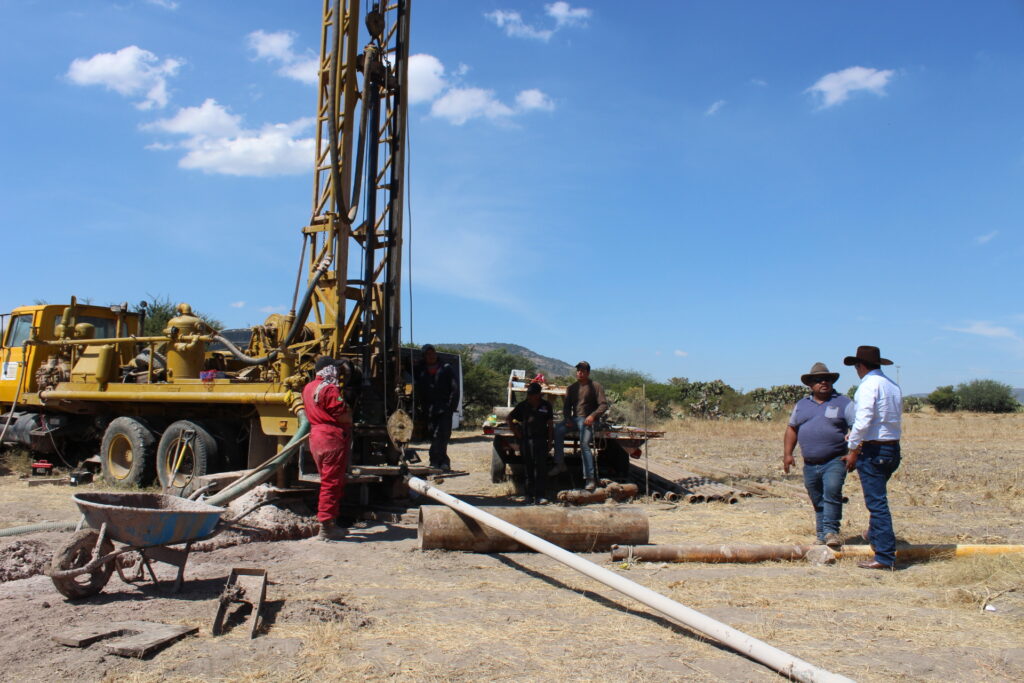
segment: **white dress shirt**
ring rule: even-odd
[[[865,441],[895,441],[901,439],[902,393],[900,387],[878,369],[867,372],[855,393],[853,402],[847,407],[847,422],[853,425],[847,439],[850,450],[855,449]]]

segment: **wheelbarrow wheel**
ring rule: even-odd
[[[62,571],[83,567],[91,561],[97,543],[99,532],[93,529],[82,529],[74,534],[68,542],[57,551],[51,562],[51,570]],[[114,568],[114,562],[110,561],[91,571],[76,576],[61,578],[51,577],[55,587],[61,594],[70,599],[80,599],[100,593],[109,580]],[[109,539],[105,539],[99,550],[100,556],[114,552],[114,545]]]

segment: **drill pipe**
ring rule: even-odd
[[[626,595],[754,660],[762,663],[786,676],[804,683],[835,682],[853,683],[850,679],[820,668],[696,611],[598,565],[578,556],[497,517],[447,494],[419,478],[409,477],[409,487],[446,505],[458,512],[511,538],[525,546],[542,553]]]
[[[752,563],[776,560],[801,560],[811,548],[821,546],[805,545],[714,545],[685,544],[657,546],[653,545],[628,547],[624,546],[613,546],[610,559],[617,561],[629,559],[654,562]],[[897,547],[897,559],[905,561],[967,556],[1012,553],[1024,553],[1024,545],[978,545],[927,544]],[[837,558],[869,558],[875,556],[873,551],[868,545],[847,545],[834,552]]]
[[[646,513],[642,508],[625,506],[584,508],[569,508],[554,506],[489,508],[493,515],[507,522],[526,529],[546,540],[568,549],[583,552],[596,552],[605,551],[627,539],[641,539],[639,543],[649,543],[649,527]],[[480,524],[443,506],[429,505],[420,507],[418,526],[420,548],[454,550],[488,553],[526,551],[530,549],[503,534]]]
[[[623,502],[635,497],[638,493],[638,488],[636,484],[620,484],[612,482],[602,488],[591,491],[573,489],[560,491],[557,496],[558,501],[577,505],[602,502],[610,498],[618,502]]]

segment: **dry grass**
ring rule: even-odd
[[[412,539],[396,543],[341,544],[329,551],[311,541],[288,546],[310,570],[309,577],[291,576],[275,566],[274,598],[291,602],[344,593],[366,621],[276,623],[263,638],[302,641],[298,654],[237,659],[215,676],[191,678],[173,673],[172,664],[220,641],[204,636],[174,647],[177,654],[110,677],[142,683],[155,680],[310,681],[326,680],[417,681],[779,680],[770,672],[545,557],[533,554],[481,555],[414,550]],[[798,562],[745,565],[677,564],[611,564],[603,554],[590,558],[653,589],[806,660],[861,681],[916,680],[1004,681],[1024,679],[1024,556],[982,556],[920,563],[896,573],[862,571],[851,558],[823,568]],[[1021,498],[1024,416],[914,414],[907,417],[903,464],[889,485],[897,536],[914,543],[991,542],[1024,543]],[[813,514],[805,499],[754,497],[736,504],[647,505],[654,543],[806,543],[813,537]],[[727,469],[741,476],[802,486],[800,473],[781,476],[782,423],[686,421],[668,425],[668,437],[653,444],[652,459]],[[452,493],[507,497],[513,488],[488,483],[490,444],[456,438],[452,453],[455,466],[475,474],[444,483]],[[844,533],[857,536],[868,521],[856,476],[848,479]],[[13,486],[0,490],[0,496],[16,492]],[[46,496],[69,496],[67,488]]]

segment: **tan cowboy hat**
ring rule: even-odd
[[[816,378],[827,378],[830,383],[834,384],[839,377],[839,373],[830,372],[824,363],[816,362],[808,373],[801,376],[801,382],[808,386],[812,386]]]
[[[881,357],[879,348],[875,346],[862,345],[858,347],[855,356],[847,356],[844,360],[844,365],[851,366],[859,362],[875,365],[892,365],[893,361]]]

